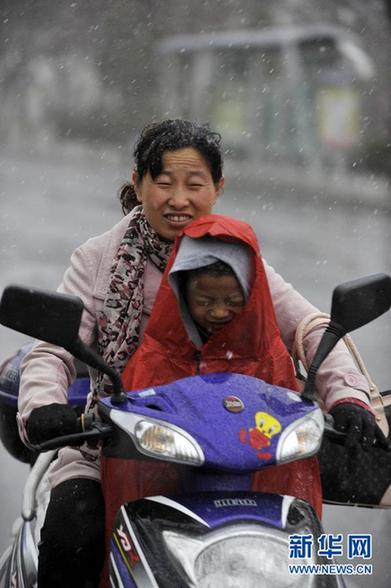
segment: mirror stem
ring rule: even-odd
[[[72,353],[74,357],[82,361],[107,375],[110,379],[113,385],[113,393],[110,401],[114,404],[119,404],[127,402],[127,397],[124,393],[121,377],[116,370],[112,368],[105,362],[102,359],[92,348],[87,346],[78,338],[68,349]]]
[[[307,374],[307,378],[304,389],[301,395],[302,400],[313,401],[315,398],[316,391],[315,384],[315,380],[317,372],[321,364],[335,346],[340,339],[346,335],[346,330],[340,324],[335,321],[331,320],[324,332],[314,357]]]

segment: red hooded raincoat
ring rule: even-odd
[[[168,282],[168,274],[175,260],[181,241],[181,235],[177,240],[161,283],[153,309],[141,345],[128,362],[123,375],[124,389],[131,390],[162,384],[197,373],[196,351],[201,353],[200,372],[235,372],[258,377],[270,383],[297,390],[292,360],[280,336],[267,280],[256,237],[251,227],[246,223],[219,215],[210,215],[193,222],[183,233],[194,239],[206,236],[214,237],[218,239],[243,243],[251,249],[254,269],[250,293],[242,312],[230,323],[215,334],[198,350],[190,340],[180,316],[176,297]],[[102,458],[102,475],[107,511],[107,529],[111,527],[117,509],[125,502],[149,495],[179,492],[178,483],[174,467],[165,463],[139,462]],[[320,516],[322,503],[320,479],[317,461],[315,457],[279,466],[273,466],[253,475],[252,490],[287,494],[302,498],[311,503]]]

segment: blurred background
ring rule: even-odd
[[[216,210],[252,222],[266,258],[284,278],[324,311],[329,311],[332,290],[336,284],[372,273],[391,271],[390,194],[391,154],[391,70],[388,62],[391,50],[391,2],[387,0],[279,0],[213,0],[195,3],[188,0],[86,0],[82,1],[2,0],[0,7],[0,289],[10,282],[56,289],[73,249],[86,239],[109,228],[122,216],[116,193],[132,172],[132,146],[144,124],[167,117],[184,117],[208,123],[222,133],[225,156],[226,189]],[[372,532],[374,537],[373,578],[348,578],[348,588],[391,585],[391,565],[388,555],[391,545],[391,511],[365,508],[325,507],[325,525],[327,532]],[[363,328],[355,337],[372,376],[381,389],[390,389],[390,319],[388,315]],[[26,466],[17,462],[0,446],[0,550],[5,548],[12,522],[18,512]],[[27,340],[9,330],[0,328],[0,362]]]
[[[2,117],[0,127],[3,144],[20,149],[20,145],[33,144],[35,151],[51,151],[54,144],[102,146],[127,155],[133,138],[144,124],[163,116],[183,116],[207,121],[224,133],[229,158],[256,165],[264,177],[276,165],[282,180],[290,173],[307,180],[326,176],[349,182],[351,171],[370,177],[374,173],[389,173],[391,152],[389,137],[390,44],[391,12],[389,0],[335,0],[325,3],[320,0],[278,0],[272,3],[259,0],[218,0],[199,2],[168,0],[86,0],[78,2],[34,0],[2,0],[2,36],[0,64]]]

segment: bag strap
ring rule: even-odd
[[[374,411],[376,420],[378,425],[387,437],[389,433],[389,426],[385,412],[385,402],[377,386],[372,380],[360,354],[350,335],[346,334],[342,339],[354,360],[357,367],[361,373],[367,380],[369,389],[369,398],[371,407]],[[296,330],[295,338],[292,351],[293,357],[301,363],[306,371],[308,371],[308,364],[304,349],[304,339],[306,335],[318,326],[322,325],[327,326],[330,320],[330,315],[321,312],[317,312],[308,315],[300,322]]]

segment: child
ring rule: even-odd
[[[162,384],[199,373],[222,372],[233,372],[256,376],[270,383],[283,386],[296,390],[296,380],[291,358],[280,336],[276,321],[267,280],[255,235],[250,226],[245,223],[217,215],[211,215],[195,222],[186,229],[183,236],[178,238],[158,292],[155,304],[140,347],[128,362],[123,374],[123,381],[126,391]],[[102,475],[106,504],[106,526],[110,528],[116,511],[122,503],[152,494],[176,493],[180,491],[175,468],[168,464],[135,462],[102,458]],[[321,513],[321,490],[316,457],[254,473],[252,490],[292,494],[307,500]],[[123,479],[132,480],[131,487],[124,487]]]
[[[274,383],[295,389],[296,383],[292,361],[279,333],[266,275],[260,255],[257,240],[250,226],[243,222],[218,215],[211,215],[192,224],[178,240],[165,272],[141,345],[129,361],[123,373],[123,382],[127,390],[134,390],[153,385],[165,384],[171,381],[201,372],[226,371],[243,373],[256,376]],[[214,278],[224,285],[235,284],[235,298],[225,297],[224,302],[229,303],[223,311],[227,316],[212,316],[206,324],[191,313],[198,312],[200,307],[204,309],[207,318],[211,315],[209,306],[216,296],[208,298],[207,293],[198,290],[205,285],[205,268],[218,261],[223,262],[231,269],[231,277],[224,276]],[[204,296],[196,299],[191,296],[196,284],[195,294]],[[188,292],[193,307],[189,306]]]

